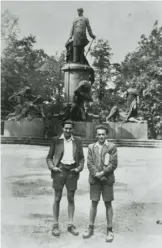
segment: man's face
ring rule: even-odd
[[[78,10],[78,16],[82,16],[83,15],[83,11],[82,10]]]
[[[63,128],[64,135],[66,139],[69,139],[71,137],[73,129],[73,125],[71,124],[65,124]]]
[[[99,143],[103,144],[107,138],[106,130],[100,129],[98,129],[97,132],[96,137]]]

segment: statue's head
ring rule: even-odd
[[[83,8],[79,8],[77,9],[78,15],[78,16],[82,16],[84,11],[83,12]]]

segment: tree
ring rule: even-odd
[[[64,85],[62,68],[65,63],[65,53],[64,51],[59,55],[55,54],[55,56],[51,56],[47,58],[47,60],[43,63],[41,67],[37,69],[44,78],[44,85],[42,85],[45,93],[49,95],[50,98],[54,98],[58,104],[62,102],[63,100],[63,89]]]
[[[112,106],[116,100],[116,95],[114,90],[116,87],[114,83],[114,78],[115,78],[118,71],[117,66],[118,68],[118,64],[111,64],[111,57],[112,55],[110,46],[108,40],[104,41],[103,39],[100,39],[96,40],[90,54],[94,59],[93,65],[95,70],[95,83],[94,83],[92,91],[94,91],[97,93],[99,101],[98,112],[102,109],[107,110],[107,114],[109,112]],[[92,103],[94,104],[96,110],[97,105],[96,103]]]
[[[10,112],[13,106],[10,106],[8,99],[12,94],[21,90],[27,85],[31,87],[32,90],[35,95],[40,95],[46,100],[50,101],[55,98],[56,102],[60,103],[63,99],[63,80],[62,73],[61,69],[63,65],[65,60],[64,53],[59,56],[49,56],[41,49],[38,50],[33,48],[36,42],[36,36],[30,35],[21,39],[15,39],[10,42],[3,52],[2,61],[2,88],[3,108]]]
[[[19,20],[18,17],[12,14],[7,10],[6,10],[2,13],[1,18],[1,31],[2,47],[3,48],[11,42],[12,42],[12,40],[16,39],[18,35],[20,32],[19,24]]]

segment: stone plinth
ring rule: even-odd
[[[141,123],[123,123],[119,122],[117,123],[111,122],[109,123],[103,123],[103,124],[108,126],[109,131],[109,135],[108,138],[111,139],[121,140],[122,139],[136,139],[147,140],[148,138],[148,127],[147,122]],[[74,131],[74,135],[79,136],[84,139],[88,140],[93,139],[91,140],[95,139],[95,129],[98,124],[97,122],[74,122],[75,124]],[[52,124],[53,130],[53,136],[60,135],[62,132],[61,122],[59,120],[55,119]]]
[[[7,137],[27,137],[40,138],[44,137],[44,124],[43,119],[34,119],[31,121],[27,120],[15,121],[17,120],[8,121],[4,121],[4,136]],[[147,122],[141,123],[117,123],[111,122],[109,123],[103,123],[103,124],[108,126],[109,130],[109,134],[108,138],[111,139],[121,140],[126,139],[136,139],[147,140],[148,138],[148,127]],[[74,135],[79,136],[84,139],[89,140],[94,140],[95,138],[95,127],[99,124],[95,122],[74,122],[75,124],[74,131]],[[62,128],[60,120],[54,119],[52,125],[53,129],[52,132],[52,136],[56,136],[61,134],[62,132]]]
[[[18,121],[14,120],[6,120],[4,123],[4,136],[7,137],[44,137],[44,123],[43,119],[37,118],[34,119],[30,121],[28,120],[22,120]]]
[[[64,77],[65,95],[65,102],[70,103],[74,102],[73,101],[73,98],[74,92],[78,85],[80,81],[85,80],[89,80],[89,75],[92,74],[93,70],[92,68],[86,65],[71,63],[67,64],[61,69],[64,71]]]
[[[148,126],[147,122],[141,123],[130,123],[132,122],[125,123],[119,122],[117,123],[111,122],[107,123],[103,123],[108,126],[110,131],[109,134],[109,138],[112,139],[148,139]]]

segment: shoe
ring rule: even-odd
[[[89,225],[88,230],[83,234],[83,238],[86,239],[91,237],[94,233],[94,226],[93,225]]]
[[[76,228],[73,224],[69,224],[71,225],[68,225],[68,230],[67,228],[68,232],[69,232],[75,236],[79,235],[79,233],[76,229]]]
[[[112,242],[114,239],[114,235],[113,231],[110,231],[108,230],[106,238],[106,242]]]
[[[54,224],[53,226],[52,233],[53,236],[58,236],[56,237],[60,236],[59,224],[58,226],[58,224]]]

